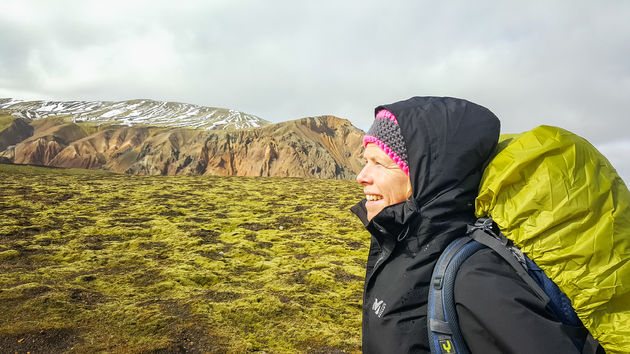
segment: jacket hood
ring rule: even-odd
[[[352,208],[370,232],[387,230],[387,233],[399,234],[412,226],[419,228],[418,232],[432,234],[450,232],[473,220],[474,216],[474,202],[485,164],[495,151],[500,129],[500,123],[497,117],[488,109],[466,100],[448,97],[414,97],[407,100],[376,107],[375,112],[385,109],[393,113],[398,123],[407,148],[409,171],[412,188],[412,195],[408,201],[394,205],[385,208],[367,223],[364,200]]]

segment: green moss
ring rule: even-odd
[[[18,257],[19,255],[19,251],[15,250],[8,250],[0,252],[0,260],[5,260]]]
[[[0,335],[38,332],[43,328],[74,328],[77,339],[73,350],[81,352],[108,351],[137,352],[163,351],[278,352],[301,352],[360,351],[361,296],[369,236],[347,208],[361,198],[361,188],[354,182],[295,178],[195,177],[131,176],[97,171],[53,169],[26,166],[0,165],[0,205],[4,218],[0,222],[0,290]]]

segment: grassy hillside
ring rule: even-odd
[[[362,282],[369,236],[348,208],[361,198],[361,187],[350,181],[229,177],[195,177],[133,176],[94,171],[38,168],[0,164],[0,352],[171,352],[176,351],[209,352],[324,352],[359,351]]]

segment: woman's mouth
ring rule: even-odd
[[[366,197],[367,201],[376,201],[382,199],[382,196],[378,195],[370,194],[366,194]]]

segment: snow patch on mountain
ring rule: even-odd
[[[15,116],[35,120],[55,116],[69,116],[74,122],[115,123],[127,125],[144,125],[174,127],[188,127],[207,130],[220,129],[243,129],[262,126],[270,124],[268,121],[253,115],[234,110],[214,107],[207,107],[184,103],[147,100],[133,100],[116,102],[104,101],[26,101],[10,98],[2,98],[0,102],[0,109],[8,111]]]

